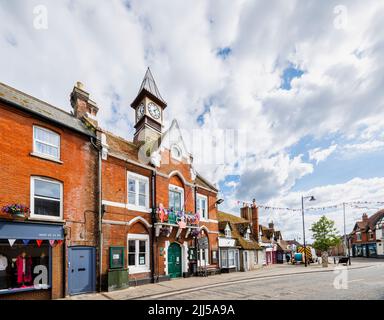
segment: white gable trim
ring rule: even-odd
[[[153,226],[147,222],[143,217],[139,216],[138,216],[134,218],[128,222],[128,226],[130,226],[138,221],[142,222],[145,225],[149,228]]]

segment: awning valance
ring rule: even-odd
[[[50,224],[35,223],[15,222],[4,222],[0,221],[0,239],[8,239],[43,240],[64,240],[64,231],[62,225]]]

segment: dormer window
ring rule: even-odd
[[[244,239],[248,241],[250,240],[250,236],[251,232],[249,227],[248,227],[244,235]]]
[[[362,239],[362,237],[361,232],[357,232],[356,235],[356,239],[357,241],[361,241]]]
[[[231,230],[229,224],[227,223],[226,227],[224,231],[225,231],[225,237],[227,238],[231,238]]]
[[[172,145],[171,152],[171,157],[179,161],[181,161],[182,155],[181,149],[178,146],[174,145],[173,147]]]
[[[369,240],[373,240],[374,239],[374,235],[372,231],[370,229],[368,233],[369,237]]]

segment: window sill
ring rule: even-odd
[[[148,213],[152,212],[152,209],[143,207],[141,207],[133,205],[128,204],[127,203],[126,208],[129,210],[141,212]]]
[[[29,154],[31,155],[30,156],[39,158],[50,161],[61,164],[63,164],[63,161],[41,154],[33,152]]]
[[[33,217],[29,217],[28,220],[33,221],[39,221],[50,222],[65,223],[66,221],[60,218],[53,218],[45,217],[41,217],[31,216]]]
[[[136,267],[128,267],[129,273],[130,274],[131,274],[148,273],[152,271],[147,267],[146,267],[142,269],[140,269]]]

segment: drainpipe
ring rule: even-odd
[[[152,215],[151,219],[152,229],[152,233],[151,238],[152,246],[151,265],[152,263],[151,274],[151,279],[152,283],[153,283],[157,282],[155,278],[155,253],[157,256],[157,251],[155,247],[155,243],[156,243],[155,239],[156,235],[155,232],[156,232],[155,228],[156,218],[156,172],[154,169],[152,172],[151,182],[152,200]]]
[[[98,152],[98,183],[97,189],[98,187],[98,232],[99,244],[98,242],[99,250],[99,290],[101,293],[102,289],[102,260],[103,256],[102,247],[103,236],[102,229],[102,218],[103,214],[102,197],[102,149],[101,145],[98,145],[99,140],[97,139],[96,144],[93,140],[93,138],[91,138],[91,142],[92,144]]]

